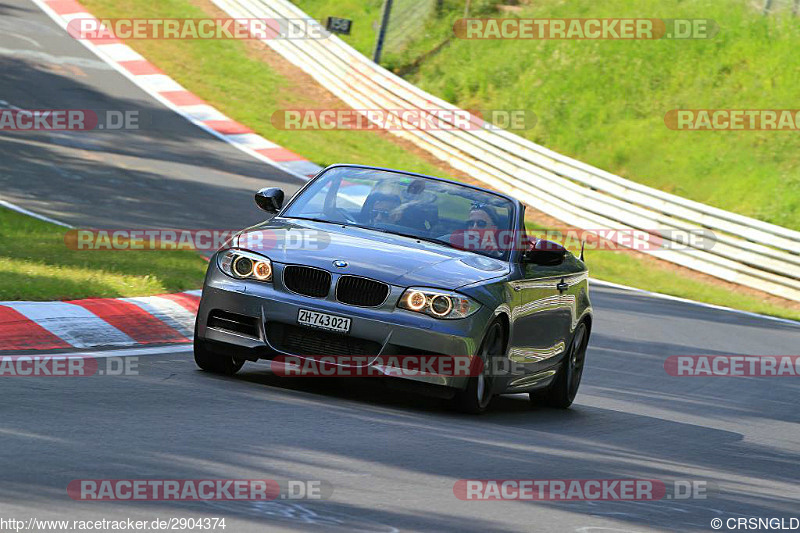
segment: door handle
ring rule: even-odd
[[[562,279],[556,286],[557,289],[562,293],[569,289],[569,285]]]

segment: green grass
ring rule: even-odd
[[[287,131],[274,128],[270,122],[271,113],[288,108],[319,107],[317,103],[304,99],[290,80],[274,70],[239,41],[197,41],[160,40],[156,41],[128,41],[131,46],[187,88],[233,118],[247,125],[260,134],[320,164],[339,162],[363,163],[404,169],[437,175],[444,175],[418,156],[370,132],[342,131]],[[587,256],[592,276],[596,278],[716,304],[785,317],[800,318],[797,309],[787,309],[676,273],[666,264],[657,266],[630,253],[599,251]],[[102,18],[142,17],[181,18],[201,17],[207,14],[188,0],[81,0],[92,13]],[[370,54],[374,35],[371,24],[379,15],[380,0],[308,0],[297,3],[305,7],[311,6],[313,16],[349,16],[354,19],[354,35],[348,39],[360,49]],[[426,26],[424,37],[409,43],[404,52],[390,51],[386,57],[397,64],[428,50],[447,36],[450,26],[440,21]],[[473,14],[490,11],[489,0],[472,0]],[[513,54],[482,68],[513,70],[506,59],[517,56]],[[491,95],[507,94],[508,89],[483,80],[480,86],[492,87]],[[437,57],[434,61],[443,78],[459,77],[459,72],[449,73]],[[576,113],[562,94],[557,100],[561,109]],[[515,107],[530,107],[541,113],[536,103],[520,100]],[[452,15],[454,2],[445,0],[446,11]],[[626,150],[626,143],[615,144],[621,150]],[[550,78],[542,75],[542,83],[550,83]],[[473,50],[478,60],[477,46],[465,51]],[[427,64],[423,63],[421,72],[427,72]],[[522,91],[530,91],[531,87],[522,87]]]
[[[763,314],[796,320],[800,320],[800,310],[790,309],[764,301],[757,297],[738,293],[725,288],[682,276],[666,266],[659,268],[642,268],[642,262],[626,251],[604,251],[594,252],[588,251],[585,258],[593,278],[629,285],[632,283],[617,280],[635,280],[635,286],[647,290],[707,303]]]
[[[665,126],[664,116],[670,109],[796,109],[800,72],[800,24],[784,10],[765,18],[747,0],[536,0],[515,14],[499,14],[491,7],[499,2],[474,1],[470,16],[517,16],[527,18],[629,17],[713,19],[721,29],[713,39],[640,41],[466,40],[452,38],[452,23],[463,15],[463,1],[446,0],[442,17],[430,21],[415,41],[401,50],[388,51],[383,64],[400,72],[410,71],[409,81],[461,107],[483,109],[530,109],[538,116],[537,126],[517,133],[537,143],[638,182],[705,203],[795,229],[800,229],[800,135],[797,131],[716,131],[672,131]],[[353,35],[344,39],[364,53],[371,53],[381,0],[297,0],[298,5],[316,18],[331,14],[354,18]],[[416,58],[443,42],[448,44],[416,67]]]
[[[94,297],[124,297],[152,295],[201,288],[207,264],[195,251],[79,251],[68,248],[64,241],[67,229],[20,214],[0,207],[0,240],[3,244],[0,254],[0,300],[61,300]]]

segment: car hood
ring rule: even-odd
[[[478,254],[441,245],[367,229],[295,219],[277,218],[239,232],[234,241],[237,246],[260,253],[279,263],[308,265],[337,273],[362,276],[401,286],[426,286],[447,289],[452,289],[509,274],[509,266],[506,262],[486,257]],[[333,261],[345,261],[347,266],[339,269],[333,265]]]

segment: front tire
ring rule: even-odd
[[[199,368],[205,371],[225,375],[233,375],[241,369],[244,364],[244,360],[238,359],[225,355],[217,354],[208,349],[205,341],[200,340],[195,333],[194,340],[194,358],[196,363]]]
[[[482,366],[480,373],[476,376],[470,377],[466,388],[457,392],[454,398],[454,404],[459,411],[471,414],[479,414],[485,412],[493,396],[493,382],[492,361],[504,353],[505,343],[503,326],[499,320],[495,320],[490,326],[475,357],[480,357]]]
[[[585,322],[581,322],[575,330],[570,348],[552,385],[543,393],[537,392],[530,393],[530,400],[535,403],[542,403],[551,407],[563,409],[569,408],[575,399],[580,383],[584,366],[589,335],[589,331]]]

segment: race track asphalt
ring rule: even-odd
[[[253,193],[261,187],[279,186],[291,195],[304,181],[252,158],[195,126],[156,101],[58,27],[42,10],[27,0],[5,0],[0,3],[0,107],[15,106],[22,109],[82,109],[138,113],[140,129],[51,132],[0,132],[0,197],[22,207],[78,227],[222,229],[242,228],[263,219],[253,200]]]
[[[199,372],[184,348],[156,348],[138,355],[138,374],[124,376],[0,378],[0,518],[85,520],[226,517],[226,532],[277,530],[395,531],[709,531],[711,518],[800,516],[799,378],[672,377],[663,368],[667,356],[715,354],[782,355],[799,354],[800,326],[607,287],[593,287],[595,322],[582,389],[572,410],[560,411],[532,406],[523,395],[497,398],[487,414],[477,417],[455,414],[440,400],[397,391],[376,380],[278,378],[264,364],[248,363],[236,377],[221,377]],[[291,190],[299,181],[249,158],[159,106],[72,40],[33,5],[23,0],[0,1],[0,98],[21,108],[128,106],[153,113],[157,127],[133,132],[109,132],[86,135],[0,134],[0,190],[5,199],[72,224],[105,227],[242,227],[260,219],[251,199],[254,189],[274,183]],[[74,479],[309,479],[330,482],[334,495],[326,501],[220,502],[73,501],[65,488]],[[461,501],[452,492],[457,479],[603,479],[634,478],[705,481],[711,488],[707,498],[686,500],[565,502]],[[79,68],[83,76],[60,71],[68,65]]]

